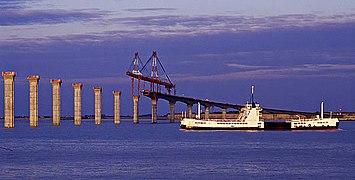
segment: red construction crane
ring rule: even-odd
[[[174,96],[176,93],[176,87],[171,81],[165,70],[158,57],[155,50],[152,55],[142,67],[139,67],[142,63],[138,55],[138,52],[135,52],[135,56],[133,60],[132,64],[130,68],[125,74],[131,77],[132,85],[132,95],[138,95],[140,92],[141,85],[141,81],[142,79],[143,83],[148,82],[150,83],[150,91],[153,92],[161,92],[161,86],[164,86],[170,95],[172,87],[174,90]],[[145,72],[148,72],[147,68],[148,63],[150,63],[151,61],[151,65],[150,76]],[[164,76],[159,76],[159,70],[160,68],[163,72]]]

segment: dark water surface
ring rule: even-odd
[[[69,178],[134,179],[253,179],[275,179],[303,178],[312,179],[355,179],[355,122],[340,122],[340,130],[332,131],[258,131],[254,132],[242,131],[183,131],[179,129],[179,123],[170,124],[159,120],[157,124],[152,124],[148,121],[142,121],[137,125],[133,125],[132,121],[124,121],[119,125],[114,125],[112,121],[103,121],[103,125],[95,125],[92,120],[84,120],[82,126],[75,127],[72,121],[62,121],[61,127],[53,127],[50,121],[39,121],[39,128],[29,128],[29,121],[15,121],[15,129],[7,129],[0,127],[0,179],[30,178],[59,179]]]

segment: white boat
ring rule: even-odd
[[[210,130],[295,130],[326,129],[337,129],[339,126],[339,120],[336,118],[323,118],[323,101],[321,107],[321,117],[317,116],[316,118],[310,119],[303,119],[299,118],[283,122],[265,122],[262,118],[262,109],[259,104],[254,102],[253,93],[254,95],[254,86],[252,86],[252,99],[251,103],[246,103],[244,107],[239,112],[238,118],[234,119],[201,119],[200,110],[200,103],[198,109],[198,115],[194,118],[183,118],[180,123],[180,127],[183,129]]]
[[[180,127],[184,129],[232,129],[251,130],[264,129],[264,121],[261,120],[261,115],[262,108],[258,105],[260,104],[253,104],[247,103],[241,110],[237,119],[200,119],[198,114],[196,119],[190,118],[185,118],[181,120]]]
[[[290,121],[291,125],[291,129],[306,129],[304,130],[311,129],[338,129],[339,125],[339,121],[338,118],[334,118],[330,117],[328,118],[324,118],[324,113],[323,111],[324,105],[323,101],[321,104],[321,116],[317,115],[317,117],[312,119],[301,119],[301,118],[293,120]]]

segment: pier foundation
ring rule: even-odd
[[[37,127],[38,125],[38,84],[40,77],[41,76],[28,76],[29,83],[30,93],[29,92],[30,100],[30,127]]]
[[[152,108],[152,124],[156,124],[157,122],[157,103],[158,99],[156,98],[151,98]]]
[[[52,85],[52,121],[53,126],[60,126],[60,89],[62,81],[63,80],[57,79],[55,80],[50,80],[50,82]]]
[[[187,108],[188,110],[187,115],[188,113],[188,118],[192,118],[192,106],[194,105],[190,104],[187,104]]]
[[[139,122],[139,100],[140,96],[138,95],[132,95],[133,103],[133,122],[134,124],[138,124]]]
[[[175,106],[175,102],[171,101],[169,101],[170,113],[170,123],[174,123],[175,119],[175,108],[174,110]]]
[[[209,118],[210,107],[208,106],[203,107],[205,108],[204,118],[206,119],[210,119]]]
[[[119,91],[115,91],[113,92],[114,98],[114,124],[120,124],[120,100],[121,92]]]
[[[2,72],[2,75],[4,79],[4,127],[7,128],[14,128],[14,77],[16,76],[16,72]]]
[[[81,94],[81,90],[83,85],[79,83],[80,84],[72,84],[72,85],[74,88],[74,125],[78,126],[81,125],[81,113],[82,109]]]
[[[226,119],[226,112],[227,112],[226,108],[222,108],[222,119]]]
[[[96,87],[98,88],[93,88],[94,92],[95,100],[95,123],[96,125],[100,125],[101,124],[102,116],[102,88],[100,88]]]

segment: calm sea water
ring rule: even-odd
[[[265,179],[294,179],[304,178],[319,179],[355,179],[355,122],[341,122],[340,130],[332,131],[258,131],[254,132],[242,131],[180,131],[178,122],[171,124],[167,122],[158,121],[158,124],[152,124],[148,121],[142,121],[137,126],[130,121],[124,121],[119,125],[114,125],[112,121],[103,121],[103,125],[94,125],[93,120],[84,120],[82,126],[75,127],[72,121],[62,121],[61,127],[53,127],[50,121],[39,121],[39,128],[29,128],[29,121],[16,121],[14,129],[0,128],[0,179],[30,178],[59,179],[69,178],[142,179]]]

